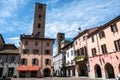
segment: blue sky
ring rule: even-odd
[[[13,43],[17,46],[19,46],[19,39],[20,35],[24,33],[26,34],[30,34],[32,33],[33,25],[34,11],[35,3],[37,2],[47,4],[46,17],[46,23],[45,36],[51,38],[56,38],[56,36],[57,32],[61,32],[65,33],[66,37],[67,38],[71,38],[75,37],[78,33],[78,29],[80,26],[82,30],[83,30],[101,25],[105,24],[105,23],[119,15],[120,15],[120,0],[0,0],[0,34],[2,34],[4,38],[6,43]],[[56,49],[55,45],[54,44],[54,54]]]

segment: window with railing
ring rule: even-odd
[[[115,23],[110,26],[111,28],[112,33],[113,32],[117,32],[118,30],[116,23]]]
[[[106,44],[102,44],[104,45],[101,45],[102,53],[105,54],[107,53],[107,49]]]
[[[101,39],[105,37],[105,35],[104,31],[102,31],[100,32],[99,33],[100,40]]]
[[[39,54],[39,50],[37,49],[33,49],[33,54]]]
[[[91,51],[92,51],[92,55],[93,57],[96,56],[97,50],[96,52],[96,48],[92,48]]]
[[[33,60],[32,58],[32,65],[38,65],[38,59],[34,58]]]
[[[21,58],[21,65],[27,65],[27,59],[23,58],[22,60]]]
[[[28,54],[29,53],[29,49],[23,49],[23,54]]]
[[[114,40],[115,49],[116,51],[120,51],[120,39],[115,41]]]
[[[51,64],[51,60],[49,59],[45,59],[45,63],[46,65],[50,65]]]
[[[92,42],[94,42],[94,36],[91,37]]]

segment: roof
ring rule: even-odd
[[[75,37],[74,38],[73,40],[75,40],[84,34],[89,30],[87,29],[81,32]]]
[[[20,36],[20,39],[33,39],[46,40],[53,40],[54,41],[56,39],[50,38],[46,38],[42,37],[38,38],[31,35],[26,35],[24,34]]]
[[[36,2],[36,4],[41,4],[46,6],[46,4]]]
[[[87,29],[77,35],[73,40],[76,40],[77,39],[86,33],[90,34],[95,31],[98,27],[94,27],[94,28]]]
[[[71,42],[67,44],[63,47],[62,48],[63,50],[66,46],[67,47],[72,44],[73,44],[73,41],[71,41]]]
[[[4,49],[17,49],[17,47],[13,44],[4,44]]]
[[[120,20],[120,15],[115,18],[111,20],[102,26],[99,27],[93,32],[88,35],[88,38],[93,35],[106,28],[110,26],[108,25],[110,25],[115,22],[119,20]]]
[[[0,51],[0,54],[19,54],[19,52],[16,48],[16,50],[12,50],[7,49]]]
[[[3,38],[2,34],[0,34],[0,39],[1,39],[4,44],[5,42]]]
[[[119,20],[120,20],[120,15],[115,18],[111,20],[99,28],[99,30],[102,30],[108,27],[110,26],[108,25],[110,25]]]
[[[88,38],[98,32],[99,28],[100,27],[96,27],[98,28],[89,34],[88,34],[87,38],[88,36]]]

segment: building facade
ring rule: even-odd
[[[19,76],[20,77],[48,77],[53,75],[53,60],[52,62],[53,58],[52,56],[53,54],[53,49],[54,39],[49,38],[45,38],[44,36],[45,30],[44,32],[45,28],[45,21],[46,5],[44,4],[36,3],[35,8],[34,23],[33,27],[33,31],[32,35],[26,35],[24,34],[20,36],[20,50],[19,50],[21,54],[21,58],[20,63],[18,68]]]
[[[63,47],[62,48],[64,56],[64,60],[63,58],[64,61],[63,66],[64,64],[63,69],[63,70],[66,76],[75,76],[75,59],[74,61],[75,57],[74,50],[73,42],[74,41],[70,42]]]
[[[6,44],[1,34],[0,35],[0,78],[3,77],[15,77],[16,76],[17,77],[18,76],[17,69],[20,57],[19,52],[15,45],[11,44]]]
[[[58,54],[53,57],[53,61],[54,71],[54,76],[63,76],[63,72],[61,68],[62,68],[63,60],[62,61],[63,57],[63,55],[64,54],[60,53]]]
[[[88,52],[89,57],[90,69],[89,75],[90,77],[105,78],[115,78],[119,73],[120,75],[120,16],[117,17],[100,27],[94,32],[89,35],[88,36],[88,51],[89,53]]]
[[[76,69],[76,75],[79,76],[88,76],[89,68],[88,53],[88,49],[87,44],[88,46],[87,39],[87,35],[91,33],[92,32],[93,32],[98,28],[93,28],[91,29],[87,29],[79,33],[74,39],[74,45],[75,55]]]

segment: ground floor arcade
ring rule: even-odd
[[[6,76],[7,77],[12,77],[16,75],[15,68],[13,67],[8,67],[7,69],[3,67],[0,67],[0,77]]]
[[[105,78],[103,79],[110,78],[114,78],[120,74],[120,52],[116,52],[114,53],[101,55],[97,55],[99,56],[89,58],[89,60],[90,66],[89,64],[90,68],[89,77],[98,78]]]
[[[67,76],[71,77],[76,76],[75,71],[75,66],[66,66],[62,68],[61,67],[62,76]]]
[[[83,76],[89,77],[88,76],[88,67],[86,66],[86,62],[82,61],[84,62],[77,62],[76,64],[76,68],[77,72],[76,72],[78,75],[78,77]]]

